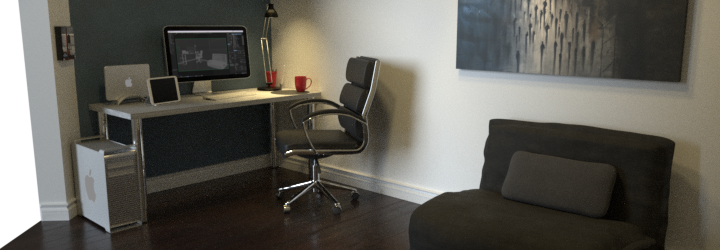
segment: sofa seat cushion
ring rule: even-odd
[[[637,226],[625,222],[592,218],[584,216],[550,209],[504,199],[500,193],[479,189],[444,193],[428,201],[416,209],[412,214],[409,229],[410,244],[412,249],[550,249],[554,250],[567,249],[597,249],[601,250],[618,249],[644,249],[654,244],[655,240],[642,234]]]

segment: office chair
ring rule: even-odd
[[[369,132],[367,119],[369,111],[377,86],[380,64],[379,60],[366,57],[349,58],[346,70],[346,79],[350,82],[344,85],[339,98],[341,104],[322,99],[308,99],[290,105],[290,117],[297,129],[280,131],[276,135],[276,147],[287,157],[296,155],[308,159],[308,166],[311,176],[309,181],[278,189],[276,196],[281,199],[283,191],[303,187],[305,188],[284,204],[283,211],[287,213],[291,211],[290,204],[311,190],[317,189],[330,199],[333,203],[333,214],[339,214],[342,210],[341,205],[333,195],[326,189],[325,185],[351,191],[351,198],[356,201],[359,196],[357,190],[347,186],[329,182],[320,179],[320,171],[319,159],[338,154],[356,154],[362,152],[369,142]],[[314,118],[328,115],[337,116],[344,130],[316,130],[309,127],[309,121]],[[334,108],[315,111],[302,118],[302,129],[298,129],[291,111],[296,107],[318,103],[328,105]]]

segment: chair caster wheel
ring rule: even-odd
[[[282,191],[278,191],[275,196],[276,196],[277,199],[281,199],[283,194],[283,193]]]
[[[289,213],[291,210],[291,206],[290,208],[289,204],[285,204],[283,207],[283,212],[285,213]]]
[[[336,215],[341,213],[342,209],[339,203],[335,203],[333,209],[332,207],[333,214],[335,214]]]
[[[356,191],[352,191],[351,194],[352,200],[357,200],[359,197],[360,196],[358,192]]]

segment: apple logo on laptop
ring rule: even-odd
[[[85,176],[85,183],[86,189],[88,196],[91,201],[95,202],[96,196],[95,190],[94,187],[94,178],[90,176],[92,171],[93,170],[90,170],[88,175]]]
[[[129,78],[125,80],[125,83],[126,87],[131,87],[132,85],[132,81],[131,77],[127,77]]]

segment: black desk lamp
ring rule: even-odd
[[[266,9],[263,31],[261,39],[261,44],[263,59],[263,64],[265,76],[267,87],[259,87],[258,90],[272,91],[281,89],[276,86],[272,86],[274,81],[277,85],[277,71],[272,68],[270,49],[269,43],[267,37],[270,30],[270,23],[272,18],[278,17],[276,10],[273,8],[273,4],[268,4],[267,11]]]

